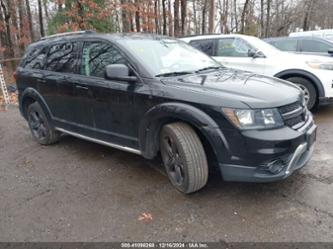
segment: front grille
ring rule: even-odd
[[[291,104],[280,107],[279,110],[281,114],[286,125],[296,130],[302,127],[306,122],[308,118],[307,111],[306,107],[303,106],[300,101],[298,101]]]
[[[296,102],[285,106],[280,107],[280,110],[281,114],[284,114],[295,110],[301,106],[299,101]]]

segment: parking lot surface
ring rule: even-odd
[[[333,242],[333,107],[323,107],[315,113],[318,129],[317,142],[314,155],[307,167],[299,171],[284,181],[266,184],[234,183],[223,182],[219,176],[212,177],[207,186],[203,190],[191,195],[183,195],[174,189],[159,169],[159,162],[152,162],[135,155],[81,140],[68,136],[63,137],[58,144],[51,146],[40,146],[32,138],[27,125],[16,108],[11,108],[6,112],[0,112],[0,241],[139,241],[224,241],[228,242],[243,241],[318,241]]]

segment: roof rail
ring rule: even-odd
[[[82,31],[68,32],[60,33],[52,35],[42,37],[41,40],[45,40],[47,39],[61,37],[74,35],[85,34],[96,33],[95,31],[91,30],[84,30],[86,31]]]
[[[179,38],[187,38],[199,36],[209,36],[220,35],[223,33],[210,33],[206,34],[197,34],[189,35],[178,37]]]

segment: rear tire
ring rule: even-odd
[[[27,113],[28,123],[32,134],[35,140],[39,143],[43,145],[48,145],[56,143],[59,140],[61,133],[55,130],[51,127],[49,122],[42,108],[38,102],[34,102],[33,104],[29,105],[27,109]]]
[[[308,109],[311,110],[316,106],[317,100],[317,93],[315,88],[311,82],[311,81],[308,80],[300,77],[293,77],[286,79],[286,80],[291,82],[299,86],[304,94],[306,101]]]
[[[170,181],[176,189],[183,193],[188,194],[197,191],[206,185],[208,178],[208,165],[206,155],[202,144],[197,134],[187,123],[178,122],[163,126],[160,136],[160,142],[161,154],[164,165]]]

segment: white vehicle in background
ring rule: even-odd
[[[301,32],[297,32],[291,33],[290,32],[289,37],[306,37],[304,36],[317,37],[327,39],[333,41],[333,29],[326,29],[324,30],[307,31]]]
[[[193,36],[180,39],[189,43],[193,46],[209,55],[227,67],[243,70],[265,75],[272,76],[294,83],[300,87],[304,93],[307,104],[309,109],[313,109],[318,104],[325,104],[333,101],[333,59],[328,57],[304,55],[298,55],[280,51],[271,45],[255,37],[242,35],[206,35],[202,36]]]

